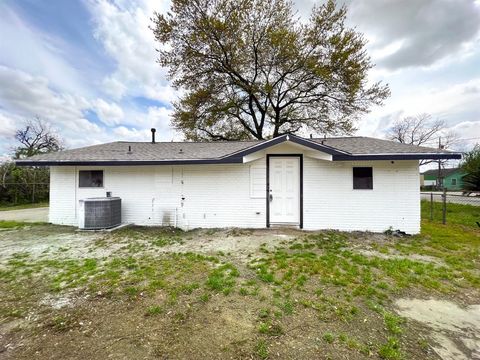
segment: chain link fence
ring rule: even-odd
[[[421,192],[422,208],[422,213],[423,217],[432,220],[440,218],[443,224],[448,223],[448,218],[449,208],[454,207],[459,207],[466,211],[469,211],[469,207],[474,207],[480,209],[480,192],[467,192],[449,193],[445,191],[435,191],[430,192]]]

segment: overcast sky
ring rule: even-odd
[[[162,140],[182,139],[169,127],[170,103],[176,96],[165,77],[165,71],[156,62],[155,44],[149,25],[153,11],[167,11],[169,1],[45,0],[2,0],[0,6],[0,156],[7,154],[12,145],[12,135],[21,122],[37,115],[51,123],[65,140],[67,147],[75,147],[117,140],[148,141],[150,127],[157,127],[157,137]],[[371,73],[371,81],[382,80],[390,85],[392,94],[383,107],[376,107],[359,122],[357,135],[383,137],[391,122],[396,118],[426,112],[446,121],[449,127],[458,133],[463,140],[456,145],[466,149],[480,141],[480,1],[466,0],[357,0],[349,2],[349,23],[363,32],[369,41],[368,50],[377,67]],[[315,1],[297,0],[296,5],[301,15],[307,16]]]

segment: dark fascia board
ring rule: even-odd
[[[424,153],[418,153],[416,154],[389,154],[355,155],[333,155],[333,161],[354,161],[377,160],[422,160],[426,159],[430,160],[449,159],[461,159],[462,155],[459,153],[430,153],[432,154]]]

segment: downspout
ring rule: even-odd
[[[77,204],[78,206],[77,201],[77,175],[78,171],[77,170],[77,166],[75,166],[74,169],[74,189],[74,197],[75,207],[75,211],[74,216],[75,214],[75,219],[78,223]]]

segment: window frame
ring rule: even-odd
[[[104,169],[81,169],[83,170],[78,170],[78,188],[81,189],[104,189],[105,187],[105,173]],[[80,176],[81,172],[101,172],[102,174],[102,185],[100,186],[81,186]]]
[[[451,185],[453,186],[457,186],[457,179],[456,178],[452,178],[451,181]]]
[[[352,169],[352,190],[373,190],[374,188],[374,170],[373,166],[353,166]],[[371,171],[371,187],[361,188],[356,188],[355,185],[355,169],[370,169]]]

